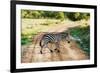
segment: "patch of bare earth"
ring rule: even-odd
[[[64,42],[60,42],[60,48],[57,48],[61,51],[58,53],[58,52],[54,50],[55,45],[51,44],[48,45],[50,46],[53,51],[54,49],[53,53],[50,52],[48,48],[44,48],[43,50],[43,54],[40,53],[40,49],[41,49],[39,45],[39,44],[34,43],[35,42],[34,41],[37,41],[35,40],[33,41],[34,42],[32,43],[28,45],[22,46],[21,51],[22,49],[21,54],[21,62],[24,63],[40,62],[44,62],[57,61],[67,61],[71,60],[69,61],[74,60],[84,60],[89,59],[89,58],[85,52],[80,48],[78,46],[75,41],[71,41],[70,43]],[[67,26],[66,28],[66,24],[62,24],[61,26],[61,24],[55,28],[56,27],[52,28],[48,29],[49,32],[60,32],[64,31],[69,28],[72,27],[79,26],[79,24],[71,23],[73,24],[67,25]],[[41,34],[36,36],[34,39],[38,39],[39,41],[40,39],[41,38],[43,34],[44,34],[46,33],[41,33]],[[36,45],[35,47],[33,46]],[[39,38],[37,38],[38,36]]]
[[[61,51],[58,53],[58,52],[54,50],[55,45],[51,44],[49,44],[49,45],[53,51],[53,52],[52,54],[48,48],[44,48],[43,50],[43,54],[40,53],[40,46],[37,44],[35,47],[35,49],[33,45],[35,44],[32,44],[25,46],[22,47],[23,51],[22,49],[22,61],[20,62],[25,63],[39,62],[43,62],[56,61],[66,61],[71,60],[69,61],[74,60],[84,60],[89,59],[89,58],[85,52],[79,48],[75,42],[76,41],[71,41],[70,43],[64,42],[60,42],[60,48],[57,48]]]

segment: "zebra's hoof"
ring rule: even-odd
[[[43,54],[41,50],[40,53],[41,54]]]
[[[58,53],[61,53],[59,52],[61,51],[57,50]]]
[[[54,53],[52,52],[54,51],[50,50],[51,53]]]
[[[56,50],[58,49],[53,49]]]
[[[60,51],[57,49],[53,49],[59,53]]]

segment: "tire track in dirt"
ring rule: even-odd
[[[58,61],[67,61],[71,60],[69,61],[74,60],[85,60],[89,59],[89,58],[85,52],[78,47],[76,43],[72,41],[70,44],[65,42],[63,44],[62,41],[60,46],[62,47],[59,48],[60,52],[61,53],[59,53],[55,51],[52,53],[51,54],[49,50],[48,49],[48,48],[43,49],[43,54],[40,54],[40,49],[38,45],[37,45],[35,49],[33,49],[33,47],[26,48],[28,49],[26,53],[27,54],[22,55],[25,57],[22,57],[22,63],[26,63],[30,62],[28,63],[35,62],[43,62]],[[33,53],[31,52],[34,51]]]
[[[61,42],[60,45],[60,49],[59,47],[60,52],[61,53],[59,53],[55,51],[52,53],[51,54],[48,48],[43,49],[43,54],[40,54],[40,48],[39,44],[36,44],[35,49],[34,46],[35,43],[34,42],[35,41],[37,40],[33,40],[33,44],[32,42],[31,44],[24,46],[22,46],[22,53],[21,51],[22,55],[21,58],[22,56],[21,62],[24,63],[39,62],[44,62],[57,61],[61,61],[76,60],[84,60],[89,59],[89,58],[85,52],[81,49],[80,49],[75,41],[71,41],[71,43]],[[55,27],[48,29],[49,32],[62,32],[69,28],[77,26],[79,26],[79,24],[78,24],[73,23],[69,25],[63,24],[61,26],[61,23],[59,27],[58,25],[55,30]],[[41,33],[34,38],[39,40],[38,41],[40,40],[40,39],[43,35],[44,34],[46,33]],[[52,47],[56,47],[54,45]],[[51,49],[55,50],[53,48]],[[40,38],[37,38],[38,37]]]

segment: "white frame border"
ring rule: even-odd
[[[94,42],[94,9],[79,8],[75,8],[71,7],[73,8],[67,7],[58,7],[48,6],[44,6],[30,5],[16,5],[16,69],[31,68],[47,67],[49,67],[62,66],[66,66],[79,65],[83,65],[94,64],[94,44],[93,46]],[[67,12],[65,11],[70,12],[89,12],[90,14],[90,25],[91,23],[90,30],[90,41],[91,39],[90,44],[90,49],[91,47],[90,54],[90,60],[86,60],[76,61],[67,61],[53,62],[47,62],[33,63],[21,63],[21,43],[20,45],[21,41],[21,38],[20,40],[21,36],[20,37],[21,31],[20,33],[21,29],[20,31],[21,24],[20,26],[21,22],[21,16],[20,18],[21,14],[21,9],[39,10],[54,11],[63,11]]]

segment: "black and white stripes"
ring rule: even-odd
[[[49,43],[54,43],[56,46],[55,50],[58,50],[58,52],[61,52],[57,49],[59,48],[59,42],[62,41],[68,41],[69,43],[69,33],[62,32],[60,33],[48,33],[44,34],[41,40],[40,39],[40,44],[41,50],[40,51],[42,55],[42,50],[43,48],[47,48],[52,52],[54,52],[52,50],[48,48],[48,42]]]

